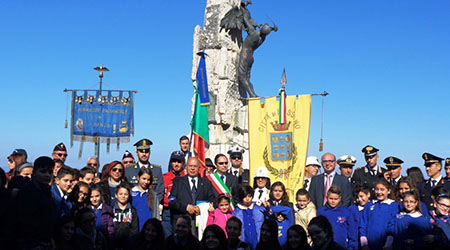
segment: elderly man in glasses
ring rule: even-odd
[[[54,147],[52,155],[53,159],[58,159],[65,163],[67,156],[68,156],[66,147],[63,142],[59,143]]]
[[[138,160],[135,164],[131,164],[126,167],[125,175],[126,175],[128,181],[131,185],[136,186],[138,182],[137,179],[137,174],[141,168],[150,168],[152,172],[153,176],[152,188],[157,194],[159,202],[163,199],[164,193],[164,181],[161,168],[159,165],[149,163],[150,151],[150,147],[153,143],[148,139],[141,139],[133,145],[136,146],[136,153]]]
[[[380,179],[384,178],[384,174],[388,170],[384,168],[377,164],[379,157],[378,153],[376,153],[380,150],[370,145],[367,145],[361,150],[364,154],[365,160],[367,164],[366,165],[355,170],[352,179],[352,183],[354,187],[358,185],[363,186],[367,186],[371,191],[371,197],[375,197],[374,189],[375,187],[375,183]]]

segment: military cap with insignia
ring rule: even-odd
[[[150,145],[152,145],[153,144],[151,140],[147,139],[142,139],[140,140],[133,145],[136,146],[137,150],[143,150],[150,149]]]
[[[58,143],[54,148],[53,151],[63,151],[67,152],[66,145],[65,147],[64,143],[60,142],[62,143]]]
[[[445,166],[450,166],[450,158],[446,158],[445,162]]]
[[[132,153],[127,150],[126,150],[124,154],[123,155],[122,160],[125,158],[130,158],[134,159],[133,155],[132,154]]]
[[[405,163],[400,159],[396,157],[390,156],[386,158],[385,158],[383,162],[384,162],[386,167],[389,169],[395,169],[401,166],[402,163]]]
[[[370,145],[368,145],[364,147],[361,151],[363,152],[365,156],[372,156],[376,155],[379,150],[379,149],[376,148]]]
[[[185,158],[184,157],[184,153],[181,151],[175,151],[171,153],[170,161],[171,160],[178,160],[182,162],[184,162]]]
[[[357,161],[355,157],[350,155],[346,155],[339,157],[337,160],[337,164],[342,167],[353,167]]]
[[[239,155],[241,156],[245,151],[245,150],[237,146],[235,147],[233,147],[229,150],[227,152],[230,156]]]
[[[423,153],[422,157],[424,160],[424,165],[427,166],[431,165],[435,163],[439,163],[442,164],[442,162],[444,159],[437,156],[433,155],[429,153]]]

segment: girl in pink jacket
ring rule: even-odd
[[[221,227],[225,233],[226,235],[226,223],[227,221],[232,215],[230,211],[230,199],[227,195],[223,194],[220,194],[217,199],[217,207],[215,210],[212,203],[210,203],[209,214],[207,222],[207,226],[212,225],[210,224],[215,224]]]

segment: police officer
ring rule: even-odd
[[[432,190],[438,187],[443,187],[450,191],[450,182],[445,179],[441,174],[442,162],[444,159],[429,153],[423,153],[422,157],[424,161],[424,164],[427,174],[430,178],[427,180],[418,184],[418,187],[420,194],[421,201],[425,203],[429,211],[433,209]]]
[[[338,164],[340,169],[341,175],[345,177],[351,182],[351,178],[353,171],[353,167],[355,164],[357,160],[354,156],[349,155],[345,155],[340,157],[337,159],[337,164]]]
[[[390,157],[385,158],[383,162],[384,162],[386,167],[387,167],[388,171],[384,173],[384,176],[387,181],[391,184],[393,191],[401,179],[402,178],[401,173],[402,169],[401,165],[403,162],[402,160],[398,158],[393,156],[388,156]]]
[[[246,150],[239,148],[241,147],[236,146],[228,150],[229,158],[231,162],[231,167],[228,172],[232,174],[238,178],[238,183],[239,185],[244,184],[248,185],[249,183],[249,170],[247,169],[243,169],[242,165],[243,159],[243,154]]]
[[[158,165],[149,163],[150,151],[150,147],[153,143],[148,139],[142,139],[137,142],[133,145],[137,148],[136,155],[138,156],[138,160],[136,164],[131,164],[126,167],[125,174],[127,178],[129,183],[134,186],[137,185],[137,175],[141,167],[142,168],[150,168],[152,172],[153,176],[152,188],[154,189],[157,194],[159,202],[163,199],[164,193],[164,182],[161,167]]]
[[[384,174],[387,170],[383,168],[376,163],[379,158],[378,149],[370,145],[367,145],[361,150],[364,154],[365,160],[367,164],[366,165],[355,170],[352,179],[352,183],[353,189],[357,185],[363,186],[367,186],[371,191],[371,197],[375,197],[374,189],[375,187],[375,183],[380,179],[384,178]]]

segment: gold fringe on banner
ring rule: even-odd
[[[82,141],[81,140],[80,145],[78,156],[78,160],[80,160],[82,156],[83,149],[84,143],[84,141]]]
[[[120,138],[117,138],[117,149],[115,150],[119,151],[120,149]]]
[[[109,154],[110,152],[110,138],[107,138],[106,147],[107,145],[106,149],[106,153]]]

